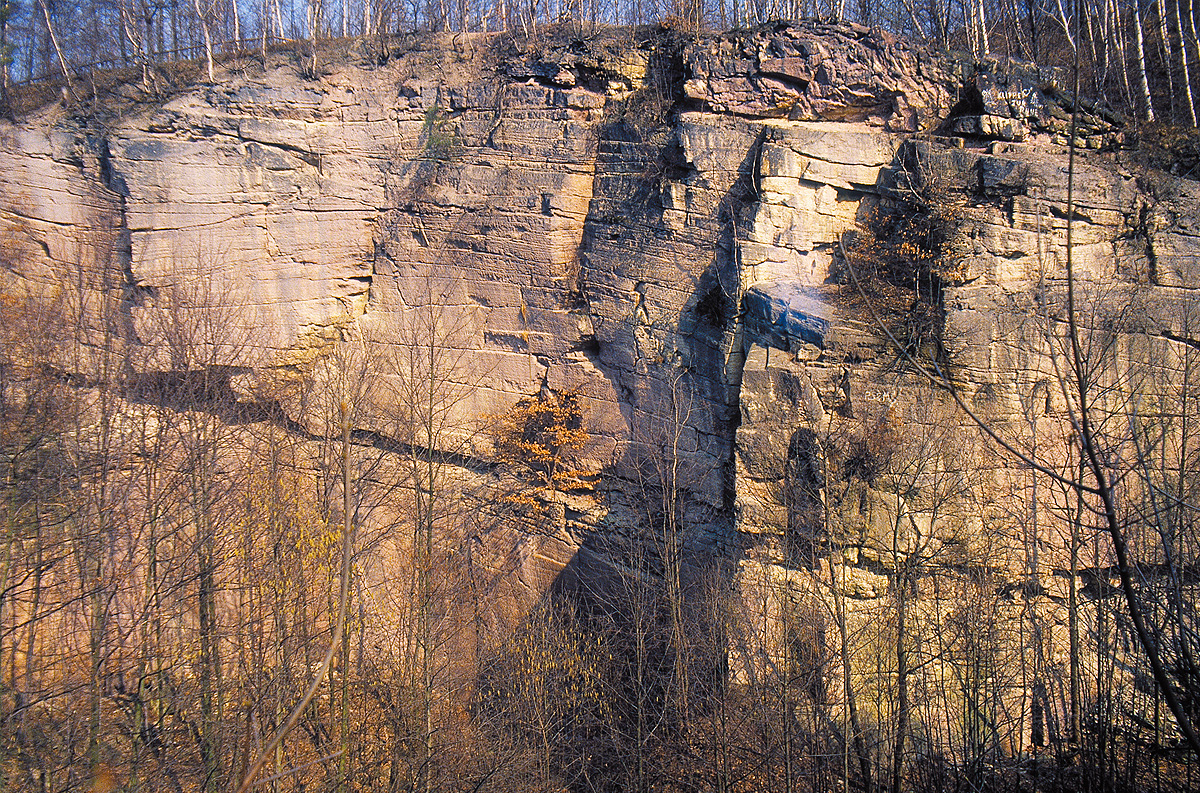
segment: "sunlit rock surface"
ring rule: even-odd
[[[633,524],[649,519],[636,500],[667,454],[690,558],[803,568],[826,539],[805,517],[813,506],[780,496],[798,481],[822,489],[808,435],[853,422],[969,431],[880,330],[909,313],[905,303],[890,303],[876,317],[846,273],[841,250],[882,218],[922,200],[953,209],[945,243],[956,272],[938,277],[937,340],[917,339],[912,352],[935,342],[964,400],[988,418],[1049,432],[1061,418],[1048,336],[1061,327],[1066,235],[1067,99],[1048,75],[930,53],[861,28],[797,23],[679,42],[655,31],[625,31],[541,48],[494,36],[436,37],[380,57],[350,49],[309,80],[286,58],[223,72],[218,82],[124,105],[87,121],[56,106],[0,127],[0,209],[5,289],[53,294],[80,287],[115,298],[122,320],[116,326],[146,372],[175,368],[156,331],[175,300],[219,309],[222,346],[240,399],[278,401],[298,416],[280,384],[307,374],[336,339],[360,339],[380,349],[404,346],[423,305],[439,306],[439,342],[462,353],[450,378],[467,391],[453,420],[474,427],[540,390],[578,391],[587,409],[588,465],[605,472],[606,498],[564,508],[521,568],[535,590],[575,559],[585,566],[621,561]],[[1162,343],[1146,355],[1169,372],[1173,345],[1197,343],[1189,306],[1200,275],[1200,192],[1195,183],[1135,169],[1121,153],[1121,121],[1088,104],[1081,115],[1074,189],[1073,264],[1083,290],[1114,315]],[[972,554],[972,521],[941,527],[915,498],[863,479],[842,502],[838,560],[859,599],[881,597],[885,572],[913,526],[949,560]]]

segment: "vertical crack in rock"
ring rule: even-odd
[[[123,290],[121,304],[122,331],[128,340],[135,343],[139,341],[133,314],[134,309],[144,305],[146,298],[152,295],[152,288],[140,285],[134,275],[132,267],[132,237],[128,222],[127,201],[128,191],[124,180],[114,169],[108,136],[100,134],[91,141],[96,151],[100,180],[103,186],[116,197],[117,219],[117,230],[112,253],[123,276]]]

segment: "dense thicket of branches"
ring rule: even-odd
[[[4,84],[111,67],[219,57],[239,52],[264,51],[272,44],[328,38],[396,34],[420,30],[528,32],[538,26],[567,20],[579,26],[660,24],[691,31],[740,27],[778,18],[811,18],[851,22],[888,30],[938,48],[968,51],[973,57],[1010,56],[1049,66],[1071,64],[1075,47],[1080,50],[1084,89],[1135,117],[1195,126],[1200,52],[1196,36],[1197,4],[1188,0],[853,0],[490,0],[200,0],[6,0],[0,7],[0,50],[4,63]]]
[[[797,414],[783,397],[755,422],[768,439],[759,452],[780,477],[771,498],[784,517],[776,550],[755,541],[737,565],[696,565],[678,450],[692,408],[686,381],[674,380],[652,422],[637,427],[627,450],[641,479],[614,483],[633,508],[603,541],[628,540],[614,566],[566,571],[544,590],[522,591],[539,539],[563,531],[566,509],[603,511],[604,476],[581,462],[587,416],[577,393],[540,392],[486,425],[460,419],[471,393],[464,322],[434,290],[363,334],[348,329],[303,373],[256,402],[239,396],[233,382],[246,342],[230,297],[187,286],[160,290],[141,307],[138,345],[125,344],[119,290],[104,290],[104,269],[63,284],[56,298],[3,293],[0,322],[0,782],[9,790],[236,790],[254,765],[270,790],[509,791],[1045,791],[1194,790],[1198,765],[1136,642],[1101,504],[1069,421],[1046,412],[1055,387],[1075,404],[1071,378],[1037,383],[1003,433],[1031,464],[996,458],[948,402],[874,403],[862,395],[818,423]],[[1115,481],[1112,505],[1136,604],[1186,718],[1196,719],[1197,462],[1190,429],[1199,413],[1196,348],[1138,334],[1120,322],[1123,295],[1087,289],[1078,296],[1080,358],[1103,475]],[[1052,310],[1030,320],[1028,349],[1063,360]],[[890,373],[878,383],[889,393],[905,376]],[[848,266],[868,267],[860,247]]]

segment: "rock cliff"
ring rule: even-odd
[[[397,318],[431,301],[455,318],[454,344],[468,355],[470,399],[456,406],[460,423],[502,413],[529,393],[578,391],[586,407],[589,465],[608,473],[604,505],[567,509],[539,546],[538,560],[549,577],[575,560],[620,562],[641,507],[634,502],[651,456],[670,460],[672,497],[693,559],[746,560],[774,569],[841,564],[863,599],[879,598],[897,546],[888,529],[908,514],[912,528],[960,555],[971,553],[970,527],[996,518],[986,509],[942,532],[932,506],[867,474],[839,502],[854,530],[839,538],[837,560],[814,560],[797,537],[819,546],[797,483],[822,481],[812,444],[842,421],[847,438],[883,427],[956,427],[967,438],[966,424],[894,349],[874,314],[922,359],[946,365],[964,400],[1002,428],[1032,424],[1037,434],[1061,419],[1048,332],[1062,321],[1071,96],[1034,68],[932,54],[868,29],[812,23],[693,38],[651,29],[522,41],[496,36],[425,37],[379,54],[360,43],[326,55],[320,77],[308,80],[288,57],[229,65],[216,84],[190,86],[163,100],[131,88],[88,113],[53,107],[0,127],[0,198],[6,289],[51,293],[75,284],[121,296],[123,338],[149,347],[136,365],[152,372],[178,367],[151,338],[173,288],[225,310],[235,392],[246,402],[275,399],[294,412],[279,384],[306,373],[334,340],[353,336],[385,344]],[[1137,169],[1124,151],[1121,120],[1080,102],[1074,190],[1074,265],[1090,288],[1119,292],[1122,321],[1147,332],[1168,359],[1174,344],[1197,344],[1185,310],[1200,277],[1200,190],[1195,183]],[[846,259],[883,262],[879,302],[862,299]],[[898,249],[913,222],[924,223],[913,252]]]

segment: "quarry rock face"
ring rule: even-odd
[[[174,299],[221,308],[225,351],[240,399],[289,401],[279,385],[308,372],[336,340],[354,338],[383,349],[404,344],[396,329],[434,305],[440,344],[462,353],[451,377],[470,394],[453,408],[461,425],[502,414],[525,395],[575,391],[586,406],[589,466],[606,471],[609,498],[564,510],[535,563],[547,580],[575,559],[620,560],[640,514],[634,493],[669,458],[675,505],[696,564],[715,558],[773,570],[841,571],[860,601],[882,597],[899,549],[915,543],[954,561],[969,557],[991,516],[984,504],[952,526],[880,472],[863,471],[834,498],[818,460],[822,434],[841,432],[853,444],[909,426],[959,454],[980,444],[944,394],[930,387],[881,328],[906,332],[911,354],[947,365],[964,401],[998,424],[1051,433],[1062,421],[1050,355],[1064,314],[1069,102],[1045,75],[936,55],[857,27],[796,24],[678,42],[647,32],[540,48],[496,37],[435,40],[376,62],[349,52],[312,81],[285,59],[226,73],[218,82],[86,120],[54,107],[0,128],[0,201],[6,288],[53,295],[76,283],[121,297],[122,332],[146,372],[179,367],[156,341],[156,327]],[[1111,307],[1114,332],[1126,321],[1162,344],[1149,355],[1169,360],[1172,344],[1196,344],[1187,306],[1200,278],[1200,190],[1194,182],[1138,172],[1120,156],[1121,122],[1088,105],[1081,109],[1073,191],[1073,267],[1094,305]],[[885,224],[905,214],[936,220],[940,255],[955,259],[954,271],[913,268],[937,287],[897,287],[882,304],[864,300],[845,264],[902,226]],[[813,559],[822,538],[811,517],[820,502],[842,514],[838,559]]]

